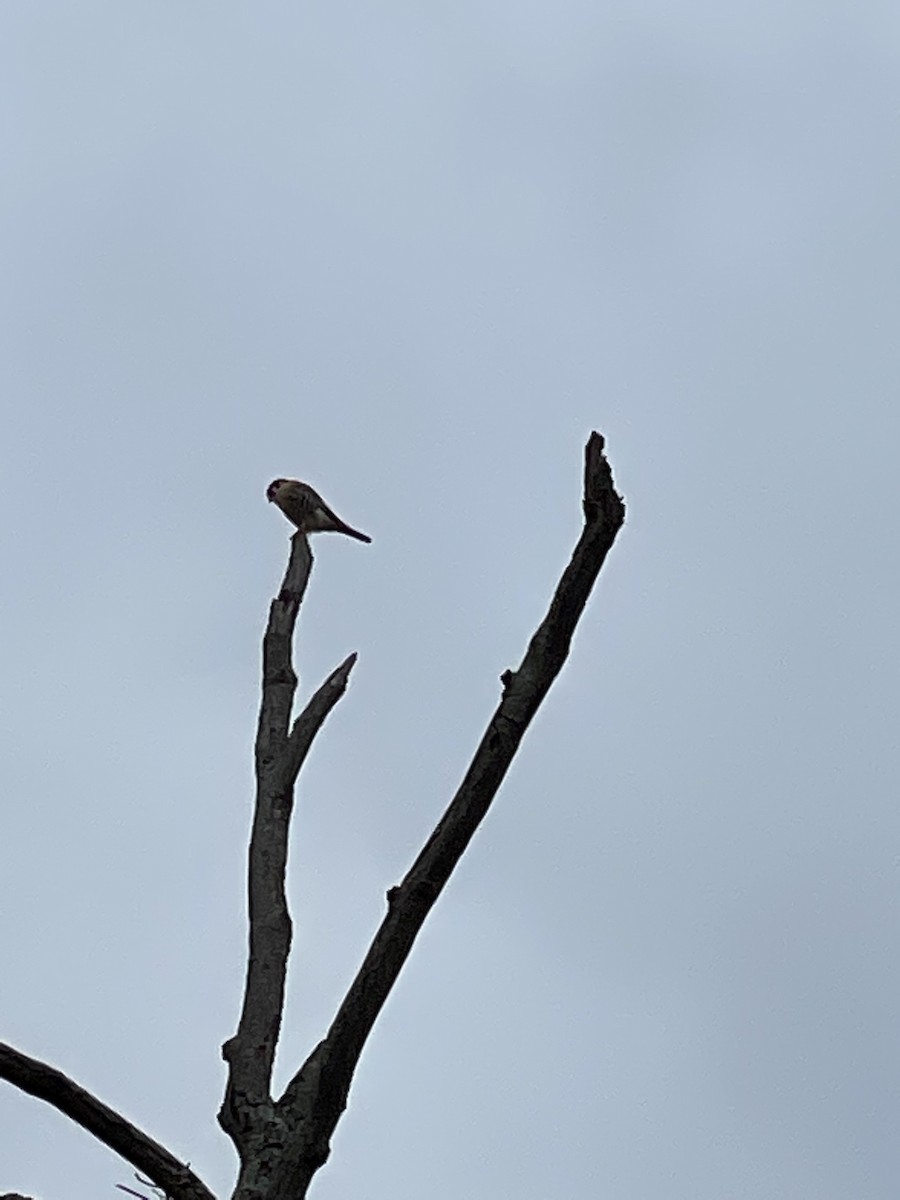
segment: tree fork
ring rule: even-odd
[[[248,861],[249,945],[244,998],[237,1031],[221,1048],[229,1070],[219,1122],[237,1149],[241,1164],[233,1200],[303,1200],[314,1175],[329,1157],[331,1135],[347,1103],[352,1078],[363,1047],[426,918],[490,806],[534,716],[566,660],[574,632],[602,566],[624,521],[625,507],[614,486],[601,435],[592,432],[585,448],[582,533],[519,667],[501,674],[501,698],[454,798],[402,881],[388,891],[386,914],[324,1039],[317,1045],[277,1100],[271,1093],[272,1068],[283,1014],[285,980],[292,932],[285,891],[287,849],[295,782],[316,734],[345,691],[357,654],[352,654],[331,673],[292,723],[291,716],[298,680],[292,664],[293,635],[313,561],[305,534],[294,534],[284,582],[270,607],[262,654],[262,695],[255,750],[256,798]],[[190,1167],[61,1072],[0,1043],[0,1077],[51,1104],[141,1171],[172,1200],[216,1200]]]

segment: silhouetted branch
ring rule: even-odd
[[[0,1076],[29,1094],[45,1101],[75,1122],[147,1176],[173,1200],[214,1200],[213,1195],[187,1165],[180,1162],[166,1149],[119,1114],[104,1104],[61,1072],[5,1044],[0,1043]]]
[[[357,655],[354,651],[332,673],[320,687],[294,722],[286,744],[284,758],[285,786],[293,786],[314,739],[325,719],[346,689],[350,673],[357,659]]]
[[[601,436],[594,432],[586,444],[583,503],[585,527],[553,596],[548,613],[533,636],[519,669],[503,672],[503,695],[455,797],[403,881],[388,893],[388,911],[324,1041],[318,1045],[289,1084],[276,1109],[276,1120],[293,1131],[290,1174],[280,1180],[291,1185],[295,1196],[302,1197],[314,1173],[328,1158],[331,1135],[347,1101],[350,1085],[362,1048],[429,912],[491,804],[529,724],[566,659],[574,631],[598,574],[624,520],[624,505],[614,487]]]
[[[357,655],[353,654],[334,670],[292,722],[297,679],[292,663],[292,640],[313,560],[305,535],[294,535],[286,574],[278,597],[272,602],[263,643],[262,696],[256,742],[256,801],[249,853],[249,956],[243,1005],[236,1034],[222,1047],[229,1074],[219,1120],[237,1148],[242,1163],[234,1200],[302,1200],[316,1171],[328,1158],[332,1133],[346,1105],[352,1079],[362,1048],[427,916],[491,804],[530,723],[568,656],[572,636],[598,575],[624,519],[624,505],[614,487],[601,436],[593,432],[585,449],[583,532],[518,669],[503,672],[501,699],[453,800],[400,885],[389,890],[387,912],[327,1034],[302,1065],[277,1103],[271,1095],[272,1068],[280,1027],[292,928],[284,890],[288,837],[297,775],[319,729],[345,690]],[[168,1200],[215,1200],[200,1179],[159,1144],[58,1071],[0,1043],[0,1077],[53,1105],[146,1175]],[[10,1194],[0,1200],[23,1200]]]
[[[261,1157],[261,1145],[279,1137],[273,1126],[274,1107],[271,1095],[271,1073],[281,1023],[287,963],[293,928],[285,896],[285,873],[294,784],[300,768],[318,730],[346,688],[357,655],[351,654],[322,684],[289,729],[297,679],[292,663],[292,636],[313,562],[306,536],[298,532],[293,538],[287,571],[278,597],[272,602],[263,644],[262,697],[256,744],[257,793],[249,853],[249,955],[244,1000],[237,1032],[222,1048],[229,1070],[225,1097],[218,1121],[233,1140],[244,1165]]]

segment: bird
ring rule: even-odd
[[[268,487],[266,493],[269,502],[274,502],[289,520],[304,534],[327,531],[341,533],[366,543],[371,543],[372,539],[367,535],[351,527],[341,520],[310,485],[295,479],[277,478]]]

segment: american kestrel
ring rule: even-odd
[[[277,505],[288,519],[303,533],[330,531],[341,533],[367,543],[372,542],[370,537],[346,524],[328,507],[316,491],[307,484],[297,480],[280,478],[273,481],[266,490],[267,499]]]

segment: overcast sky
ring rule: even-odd
[[[0,1038],[58,1066],[185,1158],[221,1196],[231,1191],[236,1157],[215,1120],[225,1081],[219,1046],[235,1029],[245,966],[244,876],[261,629],[286,561],[289,527],[263,496],[274,475],[307,478],[373,545],[322,535],[297,643],[303,696],[353,648],[360,661],[301,778],[288,881],[297,934],[278,1077],[282,1084],[325,1029],[401,876],[453,793],[499,695],[499,673],[518,663],[579,533],[582,444],[600,429],[629,512],[564,668],[478,836],[425,928],[365,1052],[315,1200],[895,1200],[900,1169],[897,529],[900,12],[895,2],[590,0],[346,3],[4,0],[0,13],[2,293],[2,757]],[[0,1084],[0,1186],[47,1200],[112,1200],[132,1169],[46,1106]]]

